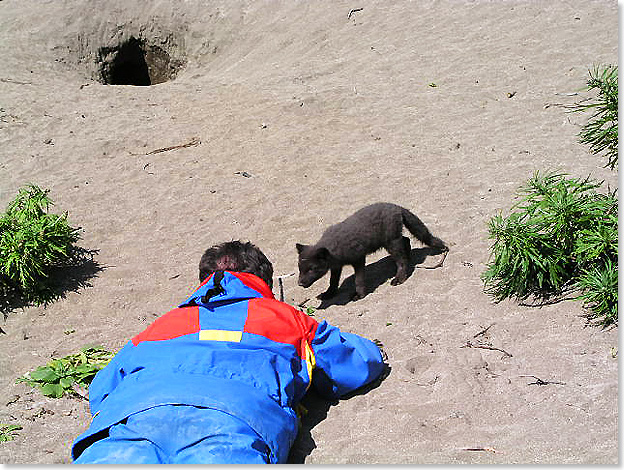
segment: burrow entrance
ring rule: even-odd
[[[110,85],[121,85],[148,86],[173,80],[184,64],[181,60],[171,57],[167,51],[156,45],[148,44],[145,40],[133,37],[115,47],[103,47],[98,50],[99,73],[101,77],[101,82]]]

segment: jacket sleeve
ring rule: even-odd
[[[377,345],[373,342],[358,335],[342,331],[322,320],[318,325],[311,344],[315,357],[316,366],[314,370],[312,382],[317,390],[323,395],[329,398],[338,398],[367,384],[379,377],[384,367],[382,355]]]
[[[89,386],[89,400],[91,413],[93,416],[99,411],[103,401],[119,384],[126,374],[123,367],[124,360],[134,346],[130,341],[116,354],[106,366],[98,372]]]

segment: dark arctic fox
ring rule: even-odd
[[[402,235],[403,225],[419,240],[430,247],[437,248],[446,254],[448,247],[442,240],[432,235],[423,222],[414,214],[407,209],[391,203],[375,203],[359,210],[342,222],[328,227],[316,245],[304,245],[297,243],[299,275],[298,283],[306,289],[331,270],[329,289],[318,297],[327,300],[336,294],[343,266],[350,265],[354,266],[356,291],[352,300],[363,298],[366,294],[364,271],[366,255],[374,252],[381,248],[385,248],[397,264],[397,273],[391,284],[396,285],[403,283],[408,277],[409,263],[411,248],[409,238]]]

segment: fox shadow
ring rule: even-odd
[[[312,436],[311,432],[313,428],[326,418],[332,406],[337,405],[339,401],[349,399],[355,396],[362,395],[380,386],[383,381],[391,374],[391,367],[384,361],[384,368],[381,374],[376,380],[338,399],[329,399],[325,398],[312,387],[308,391],[300,403],[305,409],[304,415],[301,417],[298,434],[290,450],[287,464],[304,464],[306,459],[317,446]]]
[[[365,266],[366,289],[367,295],[371,294],[380,286],[396,275],[397,267],[392,257],[389,255]],[[352,274],[343,280],[335,296],[329,299],[322,300],[321,304],[316,308],[320,309],[324,309],[332,305],[339,305],[343,306],[349,303],[355,291],[355,276]],[[410,253],[410,261],[408,274],[408,278],[412,275],[417,265],[422,264],[428,256],[441,254],[444,252],[442,249],[430,247],[424,247],[420,248],[413,248]]]

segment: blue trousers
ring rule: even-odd
[[[228,464],[262,464],[269,463],[269,448],[255,431],[241,420],[226,413],[216,410],[184,405],[162,405],[131,415],[125,420],[109,428],[109,436],[90,444],[74,462],[80,464]]]

